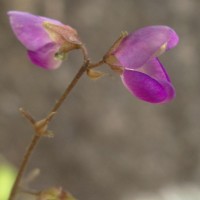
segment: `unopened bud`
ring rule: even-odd
[[[37,200],[76,200],[70,193],[66,192],[61,188],[60,188],[52,187],[54,188],[50,188],[43,191],[39,193]]]

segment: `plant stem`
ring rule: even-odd
[[[95,63],[90,63],[90,66],[89,64],[88,69],[92,69],[100,66],[101,64],[102,66],[105,62],[104,59],[100,60],[99,62]]]
[[[90,64],[90,60],[89,59],[87,50],[85,46],[85,45],[82,44],[81,48],[80,48],[82,52],[84,61],[83,65],[81,67],[71,82],[65,90],[63,94],[60,97],[51,110],[48,115],[52,113],[52,112],[56,112],[60,107],[71,91],[77,83],[81,77],[87,69]]]
[[[79,80],[84,73],[85,72],[91,67],[92,68],[97,67],[103,64],[105,62],[102,60],[96,63],[90,63],[90,61],[88,55],[87,50],[83,44],[81,48],[83,55],[84,59],[84,63],[83,64],[68,86],[64,92],[55,104],[47,116],[47,117],[43,119],[46,120],[46,124],[47,122],[48,124],[53,117],[55,113],[60,107],[68,96]],[[25,153],[18,172],[16,179],[14,183],[8,200],[14,200],[14,198],[17,192],[18,187],[20,183],[22,177],[31,155],[36,146],[43,135],[39,133],[40,128],[44,128],[45,124],[43,124],[42,127],[39,127],[39,130],[35,129],[35,135],[34,135],[28,148]],[[37,122],[33,119],[31,115],[22,109],[21,110],[22,114],[27,118],[34,127],[35,128],[38,128],[38,127],[36,127]]]
[[[16,178],[14,183],[8,200],[13,200],[17,191],[18,187],[20,183],[20,181],[27,165],[29,160],[30,160],[31,155],[34,149],[38,143],[41,137],[42,136],[40,136],[35,133],[35,134],[32,139],[29,146],[28,147],[23,157],[23,159],[19,168],[19,170]]]
[[[87,69],[87,68],[89,65],[89,61],[87,61],[87,62],[83,64],[81,68],[80,68],[78,72],[73,79],[66,89],[62,95],[53,107],[51,111],[50,112],[50,113],[55,112],[57,111],[67,97],[71,91],[77,83],[81,77]]]
[[[100,60],[99,62],[95,63],[91,63],[89,59],[87,50],[85,46],[83,44],[81,48],[83,54],[84,62],[80,69],[66,89],[62,95],[58,100],[51,110],[49,114],[51,114],[53,112],[57,112],[57,111],[60,107],[69,94],[81,77],[87,69],[94,68],[99,66],[103,64],[104,64],[104,60]]]
[[[34,137],[33,137],[29,146],[25,153],[22,161],[16,178],[11,191],[10,196],[8,200],[13,200],[17,191],[18,186],[22,177],[29,160],[32,153],[37,144],[42,136],[35,133]],[[86,71],[89,64],[89,60],[88,62],[85,62],[80,69],[66,89],[62,95],[51,110],[50,114],[56,112],[62,104],[63,102],[69,94],[70,92],[74,87],[80,78],[84,73]]]
[[[8,200],[13,200],[17,192],[17,190],[24,172],[29,160],[30,160],[31,154],[32,154],[34,149],[42,136],[35,132],[35,134],[32,139],[29,146],[24,155],[20,166],[14,183]],[[89,64],[89,62],[87,50],[84,45],[81,48],[83,55],[84,59],[84,63],[72,81],[66,89],[62,95],[53,107],[51,111],[49,112],[50,114],[44,119],[47,119],[51,114],[52,113],[56,112],[62,104],[63,102],[69,94],[70,92],[74,87],[80,78],[86,70]],[[29,114],[22,109],[20,109],[20,110],[25,117],[30,121],[32,125],[35,125],[36,122],[35,121],[30,114]]]

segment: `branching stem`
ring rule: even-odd
[[[86,47],[82,44],[81,49],[83,55],[84,61],[81,67],[70,83],[67,87],[63,94],[62,94],[49,113],[43,120],[35,121],[34,119],[29,113],[22,109],[20,109],[20,111],[23,115],[30,122],[34,129],[35,133],[24,155],[21,163],[19,169],[17,176],[14,183],[8,200],[14,200],[16,194],[20,184],[21,179],[23,175],[29,160],[36,146],[42,137],[45,136],[46,132],[48,132],[47,127],[48,124],[52,119],[55,115],[55,114],[61,106],[70,93],[84,73],[89,69],[97,67],[105,63],[104,62],[103,60],[102,60],[96,63],[91,63],[89,59],[88,54]]]

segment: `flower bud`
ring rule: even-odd
[[[39,194],[37,198],[37,200],[76,200],[70,193],[66,192],[61,188],[51,187],[53,188],[49,188],[39,193]]]
[[[26,47],[28,55],[31,61],[36,65],[46,69],[54,69],[58,68],[61,64],[64,58],[66,53],[74,49],[80,48],[81,42],[78,37],[77,31],[71,27],[67,25],[65,25],[60,22],[56,20],[40,16],[33,15],[29,13],[17,11],[10,11],[8,13],[10,21],[11,26],[14,33],[20,42]]]

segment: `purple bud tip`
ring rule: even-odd
[[[63,46],[70,46],[70,50],[74,49],[68,44],[71,44],[70,38],[73,38],[73,45],[76,41],[78,44],[77,34],[76,30],[56,20],[40,16],[30,14],[25,12],[15,11],[9,11],[8,14],[11,26],[14,33],[18,40],[24,45],[27,50],[30,60],[35,64],[43,68],[48,69],[55,69],[59,67],[62,61],[55,56]],[[48,24],[48,28],[46,28],[45,24]]]

